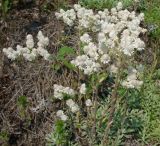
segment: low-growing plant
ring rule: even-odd
[[[75,55],[75,50],[74,49],[70,47],[64,46],[65,47],[61,47],[58,52],[54,59],[55,61],[53,64],[53,68],[56,70],[58,70],[62,67],[64,66],[72,70],[75,69],[74,65],[71,64],[68,59],[70,58],[68,57],[71,57]]]
[[[7,131],[1,131],[0,134],[0,141],[5,142],[9,139],[9,135]]]
[[[57,18],[62,19],[65,23],[71,27],[75,27],[79,33],[81,42],[77,51],[78,57],[70,62],[79,68],[79,80],[76,88],[79,88],[79,93],[68,87],[64,87],[61,85],[54,85],[55,90],[54,97],[59,100],[65,99],[64,100],[73,114],[71,116],[73,127],[79,131],[71,131],[74,135],[78,135],[79,139],[78,141],[79,145],[84,145],[83,141],[89,145],[109,145],[113,142],[112,139],[116,139],[116,144],[120,144],[123,140],[125,134],[136,133],[142,128],[142,123],[140,119],[141,114],[139,104],[139,98],[135,94],[139,91],[134,88],[138,88],[144,83],[138,80],[138,69],[133,68],[136,64],[132,57],[132,56],[136,47],[139,51],[144,49],[144,42],[138,38],[136,40],[140,33],[147,31],[139,26],[141,20],[143,20],[143,14],[141,14],[137,17],[134,12],[131,13],[126,10],[122,10],[122,4],[119,2],[116,8],[112,8],[110,13],[106,8],[105,11],[98,11],[97,15],[90,9],[86,9],[76,4],[73,9],[65,11],[61,9],[60,13],[56,13]],[[112,87],[107,86],[104,88],[108,88],[108,95],[105,96],[105,100],[108,100],[105,105],[101,104],[104,102],[99,95],[99,88],[101,84],[109,81],[109,77],[113,79],[111,83]],[[56,115],[63,121],[67,122],[71,118],[67,115],[68,111],[64,106],[64,110],[59,110]],[[124,116],[120,111],[124,108],[117,108],[119,99],[120,107],[124,105],[121,102],[122,99],[126,102],[126,108],[124,111]],[[123,87],[126,89],[122,98],[117,91]],[[130,35],[139,28],[141,32],[137,32],[137,35]],[[130,42],[126,38],[129,38],[134,41],[124,46],[126,42]],[[122,24],[121,19],[128,22],[123,26]],[[125,127],[121,127],[121,118],[125,125]],[[133,29],[132,26],[133,21],[137,28]],[[122,81],[128,73],[129,73],[126,81]],[[116,30],[119,25],[123,27],[117,30]],[[100,118],[99,120],[96,113],[99,113]],[[119,139],[115,138],[119,132]],[[80,99],[86,103],[78,102]],[[117,37],[120,32],[121,38]],[[124,32],[125,39],[123,41],[123,34]],[[65,98],[66,94],[71,95]],[[117,16],[121,13],[124,13],[120,16]],[[138,43],[136,45],[132,46],[134,43]],[[127,63],[124,58],[127,57]],[[120,18],[123,14],[124,18]],[[101,114],[97,111],[101,110]],[[76,20],[78,16],[78,23]],[[128,116],[124,119],[123,119],[126,115]],[[129,113],[132,112],[133,116]],[[127,30],[126,26],[129,27]],[[72,141],[77,142],[73,139]],[[131,87],[132,93],[130,90]],[[86,106],[86,109],[83,107]]]
[[[27,97],[25,96],[20,96],[17,101],[17,105],[19,110],[19,115],[20,113],[21,118],[25,118],[26,114],[26,109],[28,104],[27,99]]]
[[[65,146],[69,145],[68,143],[68,139],[70,139],[69,134],[67,131],[67,124],[60,120],[58,121],[57,121],[54,127],[53,132],[54,133],[49,134],[46,139],[47,139],[47,145],[50,146],[67,145]]]

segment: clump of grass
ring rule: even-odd
[[[119,1],[120,0],[80,0],[80,4],[85,7],[94,9],[98,9],[99,10],[100,9],[109,8],[109,9],[115,6]],[[131,0],[121,0],[122,4],[123,2],[124,7],[127,7],[133,4],[133,1]]]
[[[151,142],[152,142],[155,144],[160,144],[160,119],[159,114],[160,104],[160,94],[159,90],[160,82],[159,84],[160,76],[160,70],[156,70],[153,74],[151,79],[147,77],[145,78],[145,82],[143,90],[144,90],[143,94],[142,95],[142,105],[144,112],[145,113],[143,117],[144,121],[143,129],[141,135],[142,140],[145,144]]]
[[[1,131],[0,134],[0,141],[4,141],[2,142],[8,141],[9,137],[9,136],[7,131]]]
[[[145,9],[143,11],[145,15],[145,21],[148,25],[152,37],[158,37],[160,34],[160,14],[159,16],[160,8],[160,1],[158,0],[154,0],[150,1],[145,1],[144,4],[143,8]]]

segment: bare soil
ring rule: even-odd
[[[2,48],[11,46],[14,47],[18,44],[24,44],[26,35],[30,32],[34,37],[40,29],[42,30],[46,36],[49,36],[51,41],[50,43],[49,50],[52,53],[56,52],[58,45],[59,34],[61,31],[61,27],[55,18],[54,11],[49,13],[43,12],[42,11],[40,15],[38,8],[35,6],[29,8],[25,7],[20,8],[16,8],[10,11],[7,17],[6,21],[1,21],[0,24],[0,89],[0,133],[6,134],[7,138],[5,138],[0,141],[0,145],[17,146],[41,146],[45,145],[45,137],[52,129],[54,118],[54,112],[57,105],[55,104],[53,108],[51,97],[53,96],[53,85],[58,79],[51,67],[52,64],[49,64],[43,61],[39,60],[33,63],[23,62],[13,62],[9,60],[4,56],[2,52]],[[17,102],[19,96],[26,96],[28,105],[23,111],[18,105]]]

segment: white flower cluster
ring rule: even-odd
[[[38,40],[37,46],[39,47],[35,48],[34,47],[34,43],[33,36],[30,34],[27,35],[26,40],[26,47],[23,47],[19,45],[18,44],[15,51],[14,49],[10,47],[8,48],[4,48],[3,51],[8,58],[12,60],[15,60],[17,57],[22,56],[28,61],[32,61],[35,60],[35,59],[38,55],[43,57],[45,60],[49,60],[50,55],[46,49],[44,49],[48,46],[49,42],[49,39],[43,35],[41,31],[39,31],[37,36]]]
[[[99,11],[95,14],[92,9],[87,9],[78,5],[79,4],[74,5],[74,9],[71,9],[73,14],[74,21],[71,19],[74,23],[77,17],[78,23],[78,27],[85,33],[80,37],[80,41],[84,44],[83,48],[84,54],[75,58],[71,63],[83,70],[85,74],[91,74],[100,70],[102,64],[108,64],[112,59],[109,54],[113,54],[117,55],[120,52],[124,53],[125,55],[130,56],[136,51],[134,50],[142,51],[145,47],[145,43],[140,39],[139,35],[146,32],[146,29],[140,27],[140,23],[144,20],[144,14],[142,13],[138,15],[134,12],[130,12],[125,9],[123,11],[123,6],[120,1],[115,8],[113,8],[109,11],[108,9],[104,9],[104,11]],[[57,18],[62,18],[64,21],[63,15],[68,18],[70,18],[69,10],[65,12],[61,10],[61,12],[56,14]],[[91,37],[94,32],[93,36],[97,35],[97,41]]]
[[[72,99],[68,99],[66,102],[66,103],[73,113],[77,113],[79,111],[79,107]],[[66,121],[68,118],[68,116],[64,114],[64,111],[62,110],[58,110],[56,114],[58,118],[59,117],[62,121]],[[88,98],[85,102],[85,103],[87,107],[91,107],[93,105],[91,100],[89,99]]]
[[[55,14],[58,19],[62,18],[64,22],[65,23],[70,26],[72,26],[74,23],[75,18],[76,20],[76,14],[74,10],[75,9],[72,9],[65,11],[62,9],[60,9],[60,13],[58,13],[56,12]]]
[[[82,7],[79,5],[75,4],[74,7],[75,10],[77,14],[77,18],[79,19],[79,26],[83,27],[81,28],[89,29],[95,32],[99,30],[100,26],[100,20],[99,22],[100,16],[98,14],[94,15],[94,13],[92,9],[87,9],[83,7]]]
[[[80,91],[79,89],[80,94],[81,94],[85,95],[86,93],[87,88],[86,90],[86,84],[84,82],[80,87]]]
[[[44,48],[49,45],[49,41],[48,37],[45,37],[42,32],[43,31],[39,31],[37,36],[38,40],[39,40],[37,44],[38,46],[37,51],[40,56],[41,56],[46,60],[48,60],[50,56],[50,55],[46,49]]]
[[[97,63],[86,55],[81,55],[83,56],[77,56],[76,59],[71,61],[71,63],[78,67],[80,67],[78,68],[84,71],[84,74],[89,74],[89,75],[93,73],[94,72],[98,72],[100,69],[100,65],[101,64]]]
[[[97,47],[94,43],[90,42],[88,45],[84,46],[83,50],[85,54],[89,56],[90,58],[94,60],[98,60],[99,55],[98,52],[98,48]]]
[[[54,87],[54,96],[57,100],[58,99],[62,100],[64,96],[64,94],[71,95],[69,96],[74,96],[76,92],[72,89],[69,87],[64,87],[61,85],[59,85],[55,84]]]
[[[26,47],[29,48],[33,48],[34,47],[34,43],[33,36],[30,34],[28,34],[26,38]]]
[[[79,107],[72,99],[68,99],[66,102],[66,103],[69,107],[73,113],[75,113],[79,111]]]
[[[86,43],[86,44],[90,43],[92,39],[91,38],[89,35],[90,34],[84,33],[80,38],[81,42]]]
[[[62,110],[58,110],[57,113],[57,117],[59,117],[62,121],[66,121],[68,119],[68,115],[67,117]]]
[[[137,70],[136,69],[132,69],[129,73],[126,80],[122,82],[122,86],[126,87],[127,88],[140,88],[143,83],[143,81],[138,80],[137,77]]]

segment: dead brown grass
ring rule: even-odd
[[[14,63],[6,58],[1,51],[0,56],[1,56],[0,61],[1,70],[0,83],[0,131],[7,133],[9,139],[0,141],[0,145],[23,145],[30,146],[45,145],[45,135],[49,133],[52,129],[56,109],[60,107],[59,103],[53,103],[52,96],[53,98],[53,86],[55,83],[59,83],[70,86],[66,79],[74,76],[74,74],[67,71],[63,71],[63,75],[57,74],[51,67],[52,64],[39,59],[32,63],[22,61]],[[11,10],[9,17],[6,22],[1,22],[0,33],[1,34],[0,41],[0,48],[11,46],[15,46],[17,44],[24,44],[26,34],[30,33],[36,36],[38,30],[42,30],[45,34],[45,35],[50,37],[51,42],[49,48],[50,53],[55,54],[59,47],[59,43],[60,35],[62,28],[58,21],[55,19],[54,12],[49,14],[45,13],[45,12],[41,14],[41,18],[38,17],[38,11],[36,7],[31,9],[23,9],[19,11],[15,10]],[[24,112],[24,116],[21,115],[21,109],[17,106],[17,101],[19,96],[26,96],[27,98],[28,105]]]

